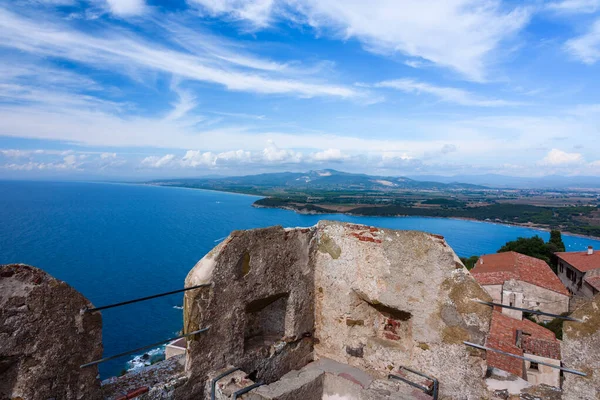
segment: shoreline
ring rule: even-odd
[[[422,218],[443,219],[460,220],[465,221],[516,227],[528,228],[534,230],[549,232],[553,229],[544,226],[534,225],[504,221],[500,222],[496,221],[488,221],[465,217],[450,217],[428,216],[406,215],[399,214],[395,215],[366,215],[344,212],[337,212],[333,211],[329,212],[320,212],[314,211],[306,212],[302,212],[302,209],[298,209],[291,207],[265,206],[252,204],[252,207],[259,208],[281,209],[295,212],[299,214],[314,215],[343,214],[342,215],[370,218]],[[560,230],[561,234],[568,236],[594,240],[600,240],[600,237],[586,235]]]
[[[349,216],[353,216],[369,218],[374,217],[388,217],[397,218],[401,217],[405,218],[409,217],[424,218],[447,219],[459,220],[508,226],[513,226],[532,229],[549,233],[552,229],[546,226],[534,225],[523,223],[517,223],[506,221],[499,222],[497,221],[489,221],[466,217],[450,217],[406,215],[367,215],[357,214],[346,212],[339,212],[331,210],[330,212],[309,211],[305,212],[298,208],[283,206],[273,206],[257,205],[253,202],[251,206],[257,208],[263,208],[280,209],[294,212],[299,214],[312,215],[317,215],[340,214]],[[145,183],[132,184],[136,185],[185,189],[196,190],[221,193],[233,195],[239,195],[253,197],[257,197],[261,199],[270,197],[266,195],[258,195],[227,191],[210,189],[187,187],[155,184],[144,182]],[[584,239],[600,240],[599,236],[592,236],[561,230],[561,234]]]

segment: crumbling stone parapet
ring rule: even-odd
[[[600,398],[600,293],[592,299],[583,303],[570,316],[584,322],[566,321],[563,326],[563,341],[561,347],[562,362],[567,367],[587,373],[586,377],[566,373],[563,385],[563,400],[596,400]]]
[[[92,400],[101,399],[100,382],[97,378],[98,371],[96,366],[80,370],[80,365],[102,357],[101,318],[100,313],[82,313],[83,308],[93,306],[85,297],[64,282],[54,278],[38,268],[22,264],[0,265],[0,398],[35,400],[59,399],[70,400]]]

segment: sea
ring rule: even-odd
[[[322,219],[337,220],[395,229],[418,230],[443,235],[459,257],[496,252],[506,241],[538,235],[548,240],[549,232],[515,226],[453,219],[415,217],[361,217],[336,214],[326,215],[307,215],[281,209],[254,208],[251,204],[259,197],[193,189],[130,184],[68,182],[0,181],[0,264],[25,263],[41,268],[57,278],[65,281],[83,294],[96,306],[104,305],[182,288],[187,274],[197,261],[234,230],[281,225],[285,227],[310,227]],[[109,356],[177,336],[182,328],[182,294],[178,294],[102,311],[104,355]],[[163,347],[152,349],[101,364],[100,373],[103,379],[146,365],[162,357]],[[568,251],[582,251],[590,245],[600,249],[600,241],[576,236],[562,235]]]

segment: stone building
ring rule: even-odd
[[[561,366],[561,352],[560,343],[556,338],[553,332],[527,319],[516,319],[498,311],[494,311],[489,335],[487,341],[488,347],[549,364]],[[551,367],[493,352],[489,352],[487,356],[488,367],[500,369],[522,378],[535,385],[544,384],[560,388],[560,370]]]
[[[489,293],[495,303],[546,312],[558,315],[569,311],[570,294],[561,281],[545,262],[539,259],[514,252],[506,252],[481,256],[474,267],[470,272],[481,286]],[[502,312],[517,319],[522,319],[522,311],[503,308]],[[542,316],[538,318],[543,321],[552,319],[551,317]]]
[[[594,251],[594,249],[590,246],[587,251],[581,252],[563,252],[555,253],[558,259],[558,276],[569,292],[576,296],[587,298],[591,298],[600,292],[600,253]]]

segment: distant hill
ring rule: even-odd
[[[600,188],[600,177],[586,176],[566,176],[552,175],[541,177],[517,177],[494,174],[483,174],[481,175],[463,175],[447,176],[433,175],[411,176],[411,179],[433,181],[445,183],[461,182],[478,185],[483,185],[491,187],[500,188],[531,189],[596,189]]]
[[[331,169],[311,171],[303,173],[291,172],[269,173],[254,175],[231,177],[192,179],[188,178],[180,179],[156,180],[149,183],[168,186],[179,186],[231,191],[237,191],[249,193],[270,191],[278,189],[287,190],[358,190],[391,191],[401,189],[437,190],[468,189],[485,189],[485,186],[455,182],[445,183],[430,181],[421,181],[403,177],[375,176],[342,172]]]

